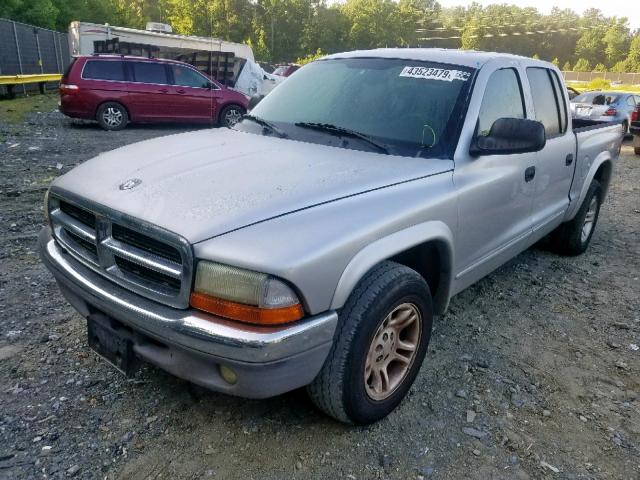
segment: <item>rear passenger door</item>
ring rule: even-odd
[[[215,107],[215,91],[212,82],[200,73],[190,68],[184,66],[173,64],[169,64],[170,76],[173,85],[171,89],[171,102],[174,106],[174,115],[186,121],[212,121]]]
[[[576,142],[574,134],[568,128],[566,95],[556,71],[547,68],[527,67],[526,72],[533,102],[535,119],[544,124],[547,139],[545,148],[537,153],[536,163],[535,190],[532,213],[534,233],[542,229],[549,231],[561,222],[569,202],[569,192],[576,161]]]
[[[173,117],[169,96],[171,86],[168,77],[168,71],[164,63],[144,61],[128,61],[130,81],[128,89],[129,95],[130,113],[133,121],[169,120]]]

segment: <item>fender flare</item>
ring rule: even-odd
[[[611,163],[611,170],[613,167],[613,159],[609,151],[604,151],[597,156],[592,163],[585,177],[579,196],[573,201],[564,218],[564,222],[570,221],[575,217],[586,196],[588,190],[597,172],[601,166],[607,162]],[[608,180],[606,184],[602,185],[603,191],[603,197],[606,196],[609,184]]]
[[[359,281],[377,264],[413,247],[430,242],[436,242],[440,258],[441,269],[439,287],[433,298],[435,314],[442,314],[446,309],[450,299],[453,279],[454,251],[453,233],[445,223],[440,221],[428,221],[393,233],[369,244],[357,253],[346,266],[338,282],[331,301],[331,309],[338,309],[342,308]]]

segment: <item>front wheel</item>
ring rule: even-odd
[[[600,184],[597,180],[593,180],[588,190],[582,205],[574,218],[570,221],[561,225],[551,234],[550,243],[551,249],[563,255],[573,256],[581,254],[586,250],[590,242],[596,227],[602,200],[602,188]]]
[[[124,129],[129,121],[127,111],[123,105],[115,102],[108,102],[103,104],[99,107],[96,115],[96,119],[101,127],[106,130],[115,131]]]
[[[431,333],[433,313],[431,295],[427,283],[416,271],[394,262],[386,261],[377,266],[362,279],[343,308],[332,348],[319,374],[307,388],[312,401],[323,411],[338,420],[346,423],[367,424],[382,419],[397,407],[408,392],[416,377],[425,356]]]
[[[219,117],[219,125],[225,127],[231,127],[240,121],[245,112],[244,108],[238,105],[228,105],[221,110]]]

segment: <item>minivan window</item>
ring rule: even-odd
[[[211,82],[201,74],[189,68],[178,65],[170,65],[169,67],[173,75],[173,85],[198,88],[209,88]]]
[[[126,79],[122,61],[114,60],[90,60],[85,64],[82,75],[82,78],[87,79],[117,81],[125,81]]]
[[[525,118],[525,110],[520,82],[517,74],[515,70],[511,68],[496,70],[489,78],[480,109],[478,124],[478,135],[487,137],[494,122],[500,118]]]
[[[161,84],[165,85],[169,84],[165,64],[161,63],[145,62],[131,62],[133,77],[133,81],[141,83]]]
[[[530,84],[536,119],[544,125],[547,137],[558,135],[560,132],[560,127],[559,108],[549,74],[549,70],[544,68],[535,68],[531,67],[527,69],[527,75]]]

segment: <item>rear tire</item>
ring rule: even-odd
[[[634,147],[634,152],[636,155],[640,155],[640,147]]]
[[[231,127],[237,123],[246,112],[244,108],[238,105],[232,104],[224,107],[221,111],[219,115],[218,124],[223,127]]]
[[[97,110],[96,119],[102,128],[109,131],[116,131],[124,129],[128,123],[129,119],[127,109],[122,105],[115,102],[108,102],[101,105]]]
[[[431,295],[427,283],[416,271],[394,262],[385,261],[374,268],[359,282],[342,310],[331,350],[320,372],[307,389],[312,400],[319,409],[341,422],[360,424],[368,424],[382,419],[398,406],[409,390],[417,375],[425,356],[431,333],[433,312]]]
[[[584,253],[588,246],[594,233],[597,222],[602,201],[602,188],[600,184],[597,180],[593,180],[588,190],[582,205],[573,219],[559,226],[550,236],[549,246],[551,250],[562,255],[571,256],[575,256]]]

